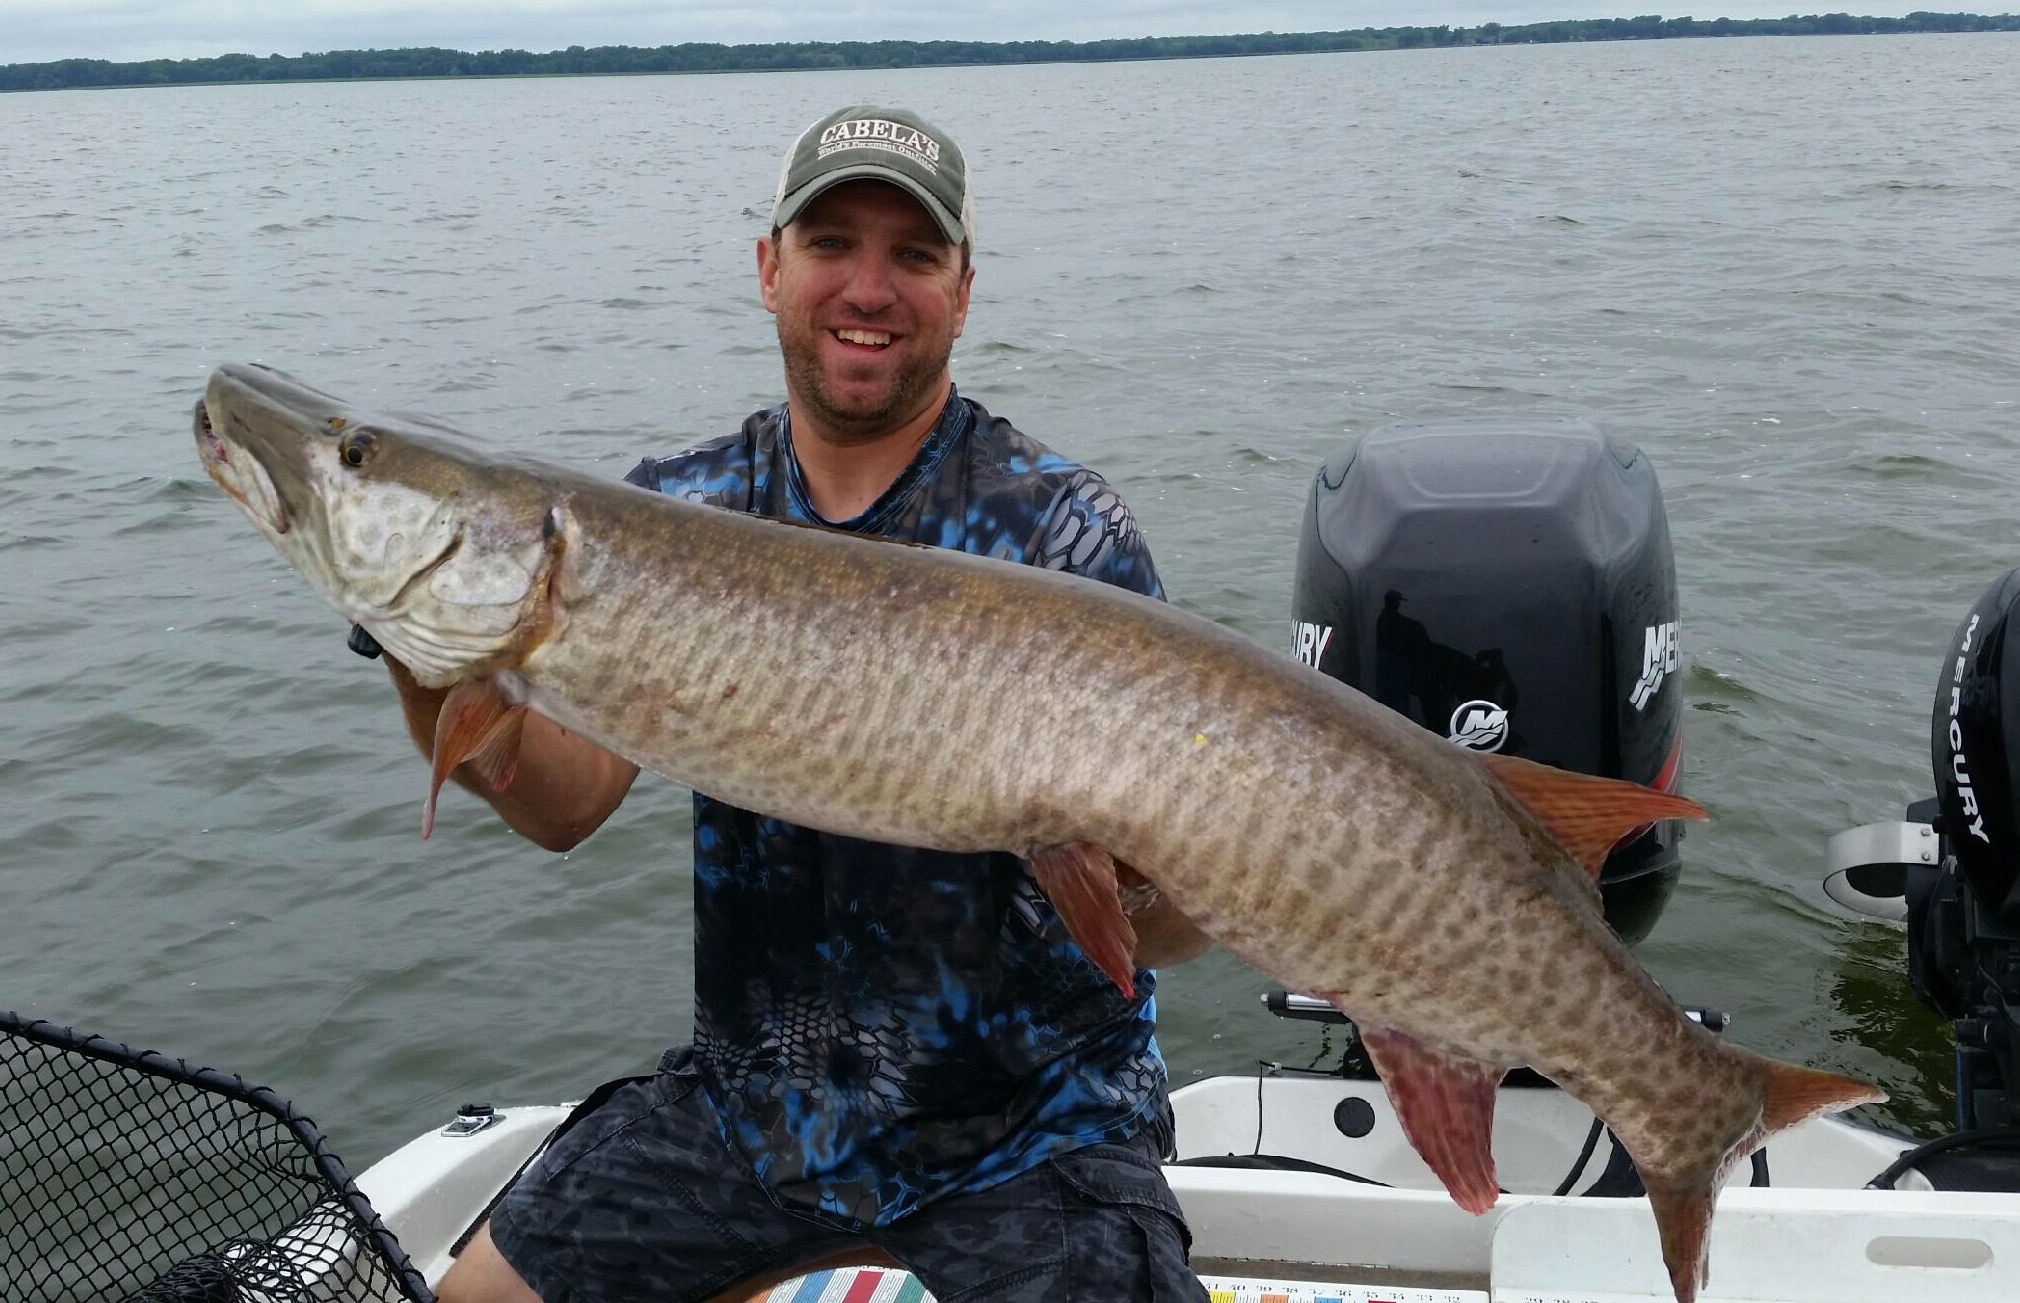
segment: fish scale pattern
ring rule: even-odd
[[[1085,958],[1019,858],[1006,854],[957,854],[883,845],[807,829],[696,794],[694,815],[697,994],[694,1071],[700,1074],[732,1141],[782,1202],[853,1225],[886,1223],[941,1195],[995,1185],[1071,1148],[1123,1139],[1148,1125],[1165,1125],[1164,1069],[1154,1041],[1153,976],[1144,973],[1127,999]],[[668,459],[646,459],[627,478],[634,484],[711,505],[1076,573],[1155,597],[1163,594],[1145,543],[1121,497],[1094,471],[1061,456],[955,393],[911,466],[856,520],[826,521],[814,511],[792,449],[792,427],[783,406],[754,414],[737,433]],[[882,717],[903,721],[900,702]]]

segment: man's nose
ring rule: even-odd
[[[852,261],[843,294],[850,306],[862,312],[873,313],[888,307],[896,300],[895,279],[888,258],[878,253],[865,251]]]

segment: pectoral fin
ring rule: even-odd
[[[1490,1210],[1499,1194],[1491,1148],[1493,1109],[1503,1070],[1431,1047],[1404,1033],[1388,1029],[1360,1027],[1361,1038],[1385,1086],[1407,1139],[1462,1209],[1477,1215]]]
[[[1039,885],[1063,920],[1077,945],[1108,975],[1125,997],[1133,998],[1136,934],[1120,903],[1116,861],[1106,852],[1084,842],[1038,850],[1030,859]]]
[[[467,759],[495,790],[508,785],[514,773],[526,706],[513,707],[490,679],[477,678],[459,681],[445,697],[438,716],[433,746],[430,786],[423,808],[423,839],[430,837],[440,790],[455,767]]]
[[[487,733],[467,761],[494,791],[501,791],[510,784],[515,775],[524,724],[529,708],[524,704],[508,708]]]

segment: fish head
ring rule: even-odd
[[[565,538],[555,489],[445,429],[414,418],[375,417],[279,371],[257,365],[227,365],[215,370],[196,409],[194,434],[202,465],[259,530],[338,613],[365,628],[422,683],[434,687],[514,665],[549,632],[555,615],[551,592]]]

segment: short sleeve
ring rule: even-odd
[[[624,477],[627,483],[686,500],[747,511],[751,495],[752,475],[750,445],[742,432],[693,447],[669,457],[646,457]]]
[[[1095,472],[1080,467],[1064,482],[1041,520],[1028,555],[1032,564],[1105,582],[1152,597],[1163,598],[1163,590],[1145,540],[1128,507],[1114,488]]]

